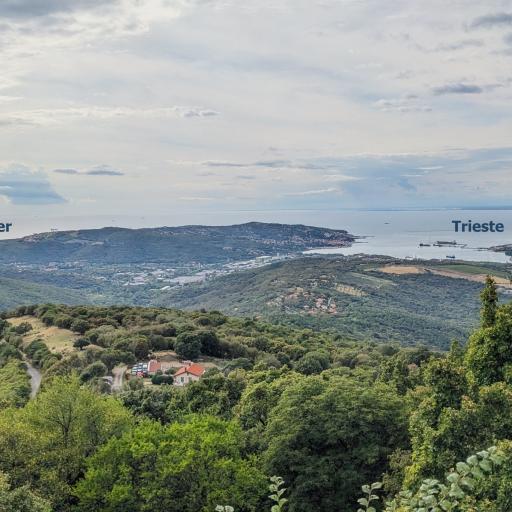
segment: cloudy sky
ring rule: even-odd
[[[0,201],[3,216],[31,215],[41,217],[141,214],[147,216],[181,212],[183,224],[187,222],[187,212],[202,212],[206,220],[217,211],[512,205],[512,1],[429,0],[4,0],[0,1]]]

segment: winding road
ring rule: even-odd
[[[32,366],[30,362],[25,358],[24,361],[27,367],[27,372],[30,377],[31,389],[31,398],[34,398],[36,396],[41,384],[42,376],[41,372],[39,370]]]
[[[127,368],[126,366],[118,366],[114,368],[113,367],[112,373],[113,377],[112,390],[113,392],[120,391],[122,387],[124,379],[124,376],[126,372]]]

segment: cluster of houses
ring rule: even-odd
[[[191,382],[199,380],[205,372],[206,368],[199,364],[191,361],[184,361],[182,366],[176,370],[174,374],[173,374],[175,386],[185,386]],[[171,365],[167,365],[167,368],[163,368],[163,364],[155,359],[153,359],[148,362],[139,362],[134,365],[129,373],[134,377],[151,377],[159,372],[170,369]]]

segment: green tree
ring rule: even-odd
[[[9,473],[12,485],[16,487],[29,485],[42,496],[50,501],[56,512],[69,510],[72,499],[72,487],[83,474],[86,457],[91,455],[110,438],[118,436],[132,424],[131,415],[122,405],[112,398],[98,395],[86,387],[81,387],[79,379],[75,376],[55,379],[21,410],[6,410],[0,413],[0,471],[5,471]]]
[[[345,512],[352,511],[352,505],[362,484],[380,476],[386,468],[389,455],[398,447],[406,447],[407,432],[402,400],[391,387],[382,384],[366,385],[349,378],[332,376],[329,380],[318,376],[310,376],[301,380],[284,391],[277,405],[270,414],[266,434],[268,446],[265,456],[267,471],[271,474],[280,474],[289,484],[289,512],[309,512],[313,510],[335,510]]]
[[[200,356],[202,343],[200,337],[195,333],[181,333],[177,338],[175,344],[175,350],[178,356],[183,359],[188,359],[192,360],[196,359]]]
[[[102,377],[107,375],[108,371],[107,366],[103,362],[99,361],[95,361],[89,365],[81,372],[80,377],[81,382],[88,382],[94,379]]]
[[[83,512],[145,512],[150,510],[172,512],[209,512],[215,509],[216,504],[229,502],[240,512],[255,512],[260,510],[266,487],[266,479],[257,466],[257,460],[242,458],[243,438],[242,433],[236,424],[207,416],[196,416],[183,423],[175,423],[165,426],[147,420],[119,439],[113,439],[90,459],[84,480],[77,485],[76,492],[79,499],[78,511]]]
[[[83,335],[92,326],[86,320],[80,319],[76,319],[71,323],[70,328],[72,331]]]
[[[482,328],[490,327],[494,324],[496,317],[496,313],[498,302],[498,294],[495,280],[488,274],[486,278],[485,286],[480,295],[482,304],[481,314]]]
[[[309,352],[305,355],[296,363],[295,368],[297,371],[305,375],[309,375],[316,374],[320,373],[325,370],[330,366],[329,354],[324,352],[316,351],[312,351],[314,352]]]
[[[78,349],[81,350],[90,345],[90,343],[86,338],[80,337],[73,343],[73,347]]]
[[[512,367],[512,305],[508,304],[497,308],[495,315],[495,319],[489,327],[479,329],[470,337],[465,357],[465,365],[475,383],[479,385],[485,385],[501,381],[508,380],[512,383],[511,373]]]
[[[5,474],[0,473],[0,512],[52,512],[49,502],[39,497],[32,492],[28,486],[25,486],[17,488],[10,488],[9,480]]]
[[[410,421],[411,440],[413,449],[411,466],[407,468],[405,483],[410,486],[417,485],[425,478],[442,478],[447,467],[452,467],[456,462],[470,453],[499,440],[512,439],[512,391],[504,382],[478,388],[474,397],[464,396],[459,405],[439,409],[434,398],[429,394],[412,415]]]

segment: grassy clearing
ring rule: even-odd
[[[48,347],[52,352],[65,353],[75,350],[73,346],[74,341],[79,337],[78,335],[69,330],[53,326],[48,327],[38,318],[31,316],[23,316],[21,317],[8,319],[9,323],[16,326],[23,322],[28,322],[32,325],[33,329],[26,334],[23,338],[25,343],[27,344],[36,339],[41,339]]]
[[[491,268],[485,266],[468,264],[459,264],[455,263],[453,264],[449,264],[436,266],[432,266],[432,268],[458,272],[473,275],[487,275],[487,274],[498,277],[508,279],[507,272]]]

